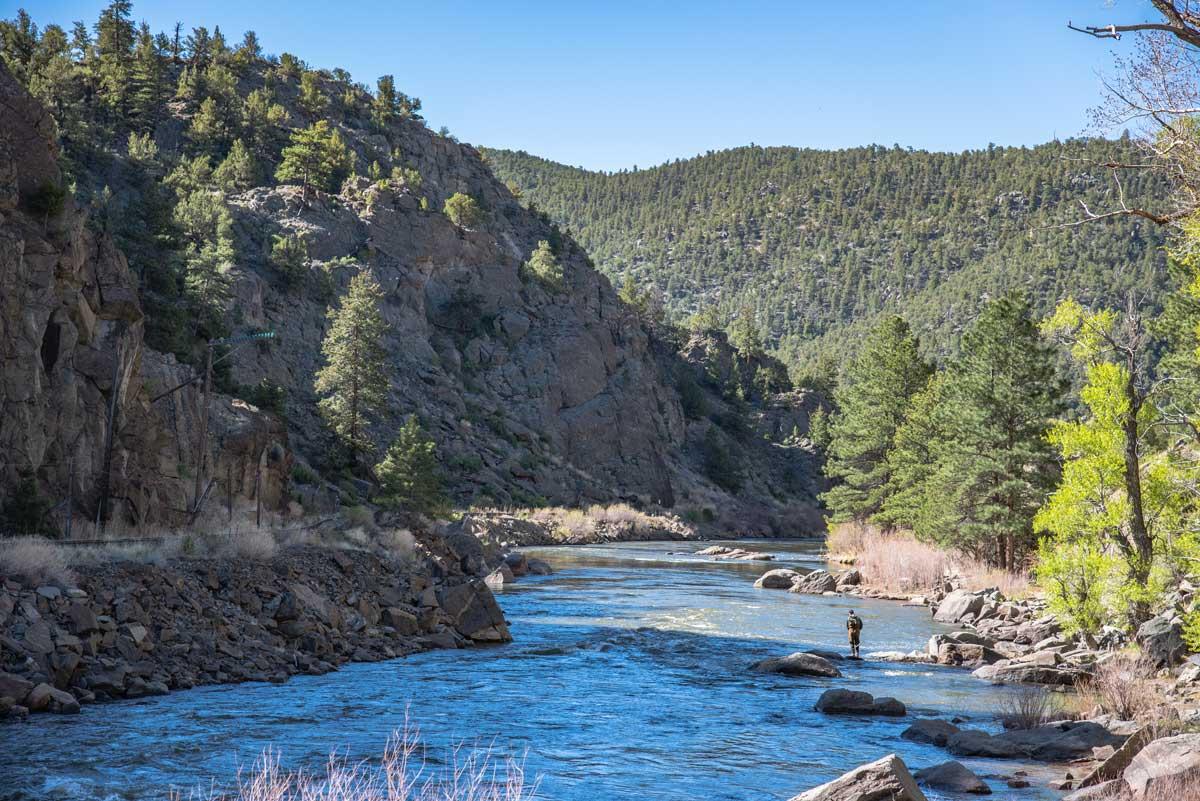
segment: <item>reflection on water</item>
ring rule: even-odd
[[[387,736],[409,716],[418,723],[435,759],[463,740],[524,756],[527,772],[541,776],[540,797],[557,801],[785,798],[894,750],[914,768],[948,759],[943,750],[899,740],[905,720],[830,718],[813,712],[813,702],[829,686],[844,686],[902,699],[914,714],[975,717],[985,726],[1001,692],[957,670],[871,662],[842,664],[842,679],[789,678],[751,673],[746,666],[759,659],[805,648],[843,649],[843,619],[851,602],[864,620],[864,651],[916,649],[940,628],[924,609],[885,602],[754,590],[753,579],[773,564],[714,562],[691,555],[701,544],[641,543],[530,551],[557,568],[553,576],[527,578],[499,595],[518,641],[510,645],[421,655],[384,663],[350,665],[325,677],[297,677],[287,684],[208,687],[158,698],[89,706],[77,717],[36,717],[32,723],[0,727],[0,799],[80,798],[163,799],[169,788],[228,781],[270,744],[283,750],[285,765],[318,768],[334,746],[354,759],[377,757]],[[815,543],[769,541],[747,546],[776,554],[775,566],[819,566]],[[1040,768],[979,760],[963,760],[983,776],[1007,775],[1023,767],[1042,780],[1056,774]],[[993,780],[994,798],[1058,799],[1050,790],[1011,791]]]

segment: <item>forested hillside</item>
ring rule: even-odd
[[[988,298],[1015,287],[1027,290],[1038,313],[1050,312],[1055,301],[1070,293],[1084,302],[1109,303],[1131,290],[1158,298],[1165,278],[1161,231],[1133,217],[1073,228],[1054,227],[1083,218],[1079,200],[1100,211],[1116,203],[1116,188],[1107,171],[1095,165],[1131,155],[1129,141],[1072,140],[1028,148],[999,147],[953,155],[874,146],[835,151],[749,146],[640,170],[603,173],[560,165],[519,151],[485,150],[496,175],[575,234],[601,269],[619,282],[627,274],[662,291],[667,308],[681,317],[714,305],[724,321],[747,314],[763,337],[802,359],[824,352],[845,356],[847,324],[862,332],[885,312],[902,314],[911,322],[926,351],[937,353],[952,348],[963,326]],[[1124,189],[1129,202],[1166,191],[1152,175],[1129,174]]]

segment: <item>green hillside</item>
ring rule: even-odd
[[[999,148],[953,154],[873,146],[836,151],[750,146],[677,161],[651,169],[603,173],[565,166],[521,152],[486,150],[496,175],[576,235],[602,270],[617,280],[629,274],[662,290],[668,309],[680,317],[714,305],[726,319],[747,309],[767,340],[802,362],[822,352],[840,356],[856,336],[845,336],[888,310],[909,317],[928,351],[952,349],[958,333],[985,299],[1009,288],[1026,287],[1039,314],[1067,293],[1086,301],[1110,301],[1132,290],[1156,303],[1166,277],[1159,230],[1131,218],[1067,229],[1053,226],[1081,219],[1080,199],[1096,210],[1112,205],[1116,190],[1106,171],[1091,163],[1111,160],[1133,148],[1126,141],[1072,140],[1029,148]],[[1124,190],[1130,199],[1167,191],[1148,176],[1131,175]]]

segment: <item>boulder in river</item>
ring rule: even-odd
[[[698,556],[707,556],[717,559],[740,561],[769,561],[774,559],[773,555],[765,553],[738,548],[732,548],[724,546],[711,546],[694,553]]]
[[[1045,762],[1062,762],[1091,757],[1094,748],[1111,745],[1115,747],[1124,743],[1125,737],[1108,731],[1105,727],[1092,721],[1065,721],[1029,729],[1014,730],[995,735],[976,730],[963,730],[949,737],[947,747],[955,756],[971,756],[997,758],[1013,758],[1022,756]]]
[[[795,593],[819,594],[836,591],[837,587],[837,579],[826,571],[818,569],[802,576],[792,584],[789,591]]]
[[[945,747],[950,737],[960,731],[959,727],[947,721],[936,719],[921,719],[916,721],[901,734],[902,738],[915,742],[931,744],[940,747]]]
[[[896,699],[888,697],[875,698],[869,693],[838,688],[825,691],[820,697],[814,708],[821,713],[835,715],[870,715],[903,717],[907,712],[905,705]]]
[[[840,677],[841,673],[828,659],[814,654],[801,652],[782,657],[769,658],[754,664],[753,669],[760,672],[768,672],[794,676]]]
[[[927,801],[903,761],[894,753],[874,762],[863,765],[830,782],[811,789],[794,797],[789,801]]]
[[[1082,673],[1078,670],[1069,668],[1055,667],[1026,662],[1015,662],[1008,659],[995,663],[979,667],[972,673],[976,677],[1000,684],[1018,683],[1025,684],[1039,684],[1063,686],[1074,686]]]
[[[778,568],[767,571],[754,584],[755,588],[776,589],[789,589],[795,580],[799,579],[801,575],[798,571],[786,568]]]
[[[949,761],[944,763],[919,770],[915,773],[915,778],[922,784],[933,789],[957,793],[963,793],[984,795],[991,794],[991,788],[969,769],[957,761]]]

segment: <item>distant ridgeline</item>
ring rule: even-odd
[[[1049,312],[1057,299],[1071,294],[1083,302],[1112,303],[1132,290],[1156,304],[1166,280],[1161,231],[1135,217],[1069,228],[1054,227],[1084,218],[1080,200],[1096,211],[1115,207],[1117,189],[1100,162],[1128,159],[1134,147],[1128,140],[1076,139],[1028,148],[996,147],[954,155],[875,146],[834,151],[752,146],[717,152],[648,169],[603,173],[565,166],[518,151],[485,150],[495,174],[574,234],[604,273],[658,285],[671,312],[682,317],[714,305],[724,320],[749,315],[764,338],[801,363],[822,355],[838,357],[886,311],[907,317],[931,354],[954,349],[961,329],[987,299],[1012,288],[1025,288],[1039,313]],[[1128,202],[1169,191],[1150,175],[1123,175]]]

